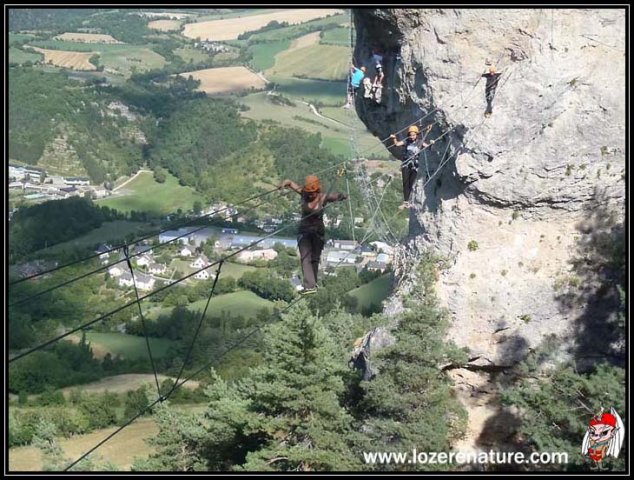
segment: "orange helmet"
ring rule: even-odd
[[[420,133],[419,128],[415,125],[413,125],[408,128],[408,133],[414,132],[415,133],[418,135]]]
[[[489,73],[492,74],[496,73],[496,68],[495,66],[491,66],[489,69]]]
[[[303,188],[303,191],[309,193],[319,192],[321,187],[320,185],[320,181],[318,177],[314,175],[308,175],[305,180],[305,184]]]

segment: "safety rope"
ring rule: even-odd
[[[137,304],[141,321],[149,357],[154,375],[154,377],[156,384],[158,397],[161,396],[160,388],[156,366],[153,357],[151,349],[147,330],[139,298],[139,295],[134,272],[129,255],[128,246],[124,244],[123,250],[127,264],[129,268],[132,279],[135,295],[137,300],[136,304]]]

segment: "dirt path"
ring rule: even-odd
[[[334,119],[325,116],[319,113],[319,112],[314,105],[306,102],[300,102],[302,103],[309,106],[309,107],[314,114],[320,118],[333,122],[340,126],[350,129],[351,127]]]
[[[124,186],[128,183],[133,180],[139,175],[142,173],[146,172],[148,173],[152,173],[152,171],[150,170],[140,169],[137,173],[120,185],[114,188],[113,189],[112,191],[114,192],[118,190]]]

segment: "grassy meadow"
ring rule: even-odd
[[[181,209],[186,211],[192,208],[195,201],[205,202],[203,198],[190,187],[184,187],[180,185],[175,177],[168,173],[166,175],[166,182],[161,184],[154,181],[153,172],[142,172],[136,178],[126,185],[118,192],[121,196],[107,198],[95,201],[96,205],[107,206],[122,212],[129,212],[133,210],[140,212],[146,212],[157,215],[164,215]]]
[[[358,299],[358,306],[360,309],[365,307],[366,308],[372,305],[380,304],[384,300],[391,294],[392,286],[392,278],[391,274],[385,274],[364,285],[353,290],[349,294]]]
[[[145,338],[144,337],[115,332],[105,332],[107,333],[87,331],[86,338],[96,352],[110,353],[127,359],[146,358],[148,354]],[[154,358],[161,358],[167,355],[169,348],[177,343],[168,339],[149,337],[150,347]]]
[[[229,313],[233,316],[242,316],[245,318],[254,318],[261,309],[266,308],[272,311],[273,303],[258,296],[254,293],[249,291],[239,291],[231,293],[212,297],[207,311],[207,315],[212,316],[217,315],[224,311]],[[165,308],[160,307],[152,309],[147,312],[147,318],[155,319],[160,315],[169,315],[174,307]],[[207,300],[203,299],[188,305],[188,310],[201,312],[204,310]]]

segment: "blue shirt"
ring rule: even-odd
[[[362,70],[355,67],[354,73],[352,74],[350,82],[353,87],[359,87],[362,81],[365,76],[365,72],[362,71]]]

